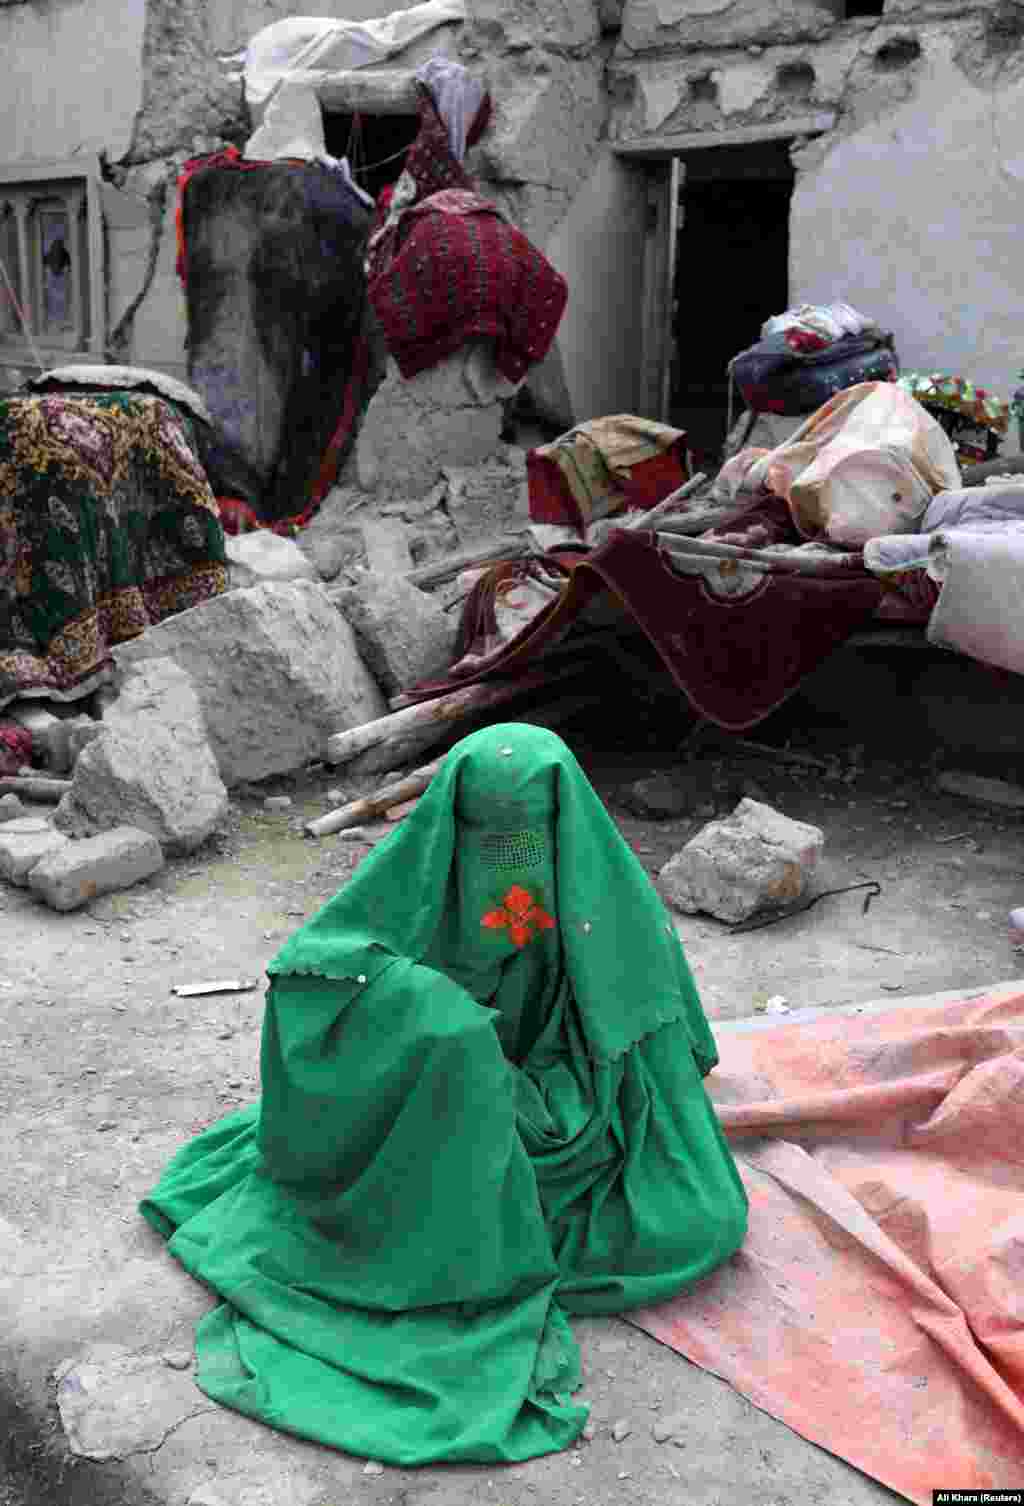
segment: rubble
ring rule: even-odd
[[[366,558],[367,567],[371,574],[384,578],[406,575],[412,568],[413,564],[408,538],[408,531],[404,523],[398,519],[389,517],[373,517],[362,521],[360,527]]]
[[[131,663],[117,699],[107,708],[100,732],[79,755],[70,790],[62,799],[53,818],[61,831],[80,837],[129,825],[151,833],[168,853],[192,852],[212,833],[227,812],[227,793],[206,735],[201,706],[189,674],[166,656]]]
[[[273,534],[269,530],[262,529],[225,538],[225,552],[230,565],[230,580],[232,588],[246,588],[267,581],[279,581],[317,578],[317,568],[293,540]]]
[[[510,446],[503,446],[505,453],[471,469],[444,466],[444,475],[448,484],[446,501],[447,511],[464,546],[513,528],[528,526],[529,519],[525,453]],[[522,464],[509,463],[508,455],[523,456]]]
[[[159,842],[151,833],[128,826],[120,826],[88,839],[67,842],[44,855],[28,874],[28,885],[52,908],[59,911],[69,911],[80,907],[98,895],[127,888],[153,875],[163,866],[164,860]]]
[[[25,816],[7,821],[0,829],[0,876],[20,887],[27,886],[29,873],[44,857],[68,845],[68,838],[59,831],[44,817]]]
[[[231,786],[296,769],[321,754],[328,735],[375,719],[386,711],[383,696],[358,653],[354,633],[321,586],[305,581],[271,583],[227,593],[168,619],[114,651],[119,664],[135,664],[166,654],[189,675],[205,716],[206,732],[224,783]]]
[[[447,613],[425,593],[400,576],[368,575],[356,586],[336,588],[330,594],[338,608],[354,630],[361,657],[388,696],[429,678],[442,676],[450,667],[457,628],[456,613]]]
[[[686,913],[706,912],[722,920],[735,923],[746,919],[763,907],[784,905],[800,897],[825,842],[821,829],[792,819],[768,806],[745,797],[728,817],[708,824],[661,868],[659,878],[665,895],[674,907]]]

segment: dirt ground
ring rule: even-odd
[[[576,1451],[508,1469],[391,1471],[365,1478],[362,1462],[296,1443],[206,1404],[203,1396],[125,1476],[66,1460],[47,1370],[94,1343],[122,1344],[132,1351],[186,1345],[210,1298],[179,1271],[135,1212],[137,1202],[183,1139],[256,1095],[264,966],[286,937],[348,878],[370,847],[364,839],[303,837],[301,823],[327,809],[326,789],[346,783],[340,771],[316,768],[235,797],[228,827],[193,858],[172,862],[154,880],[68,916],[50,912],[22,890],[0,890],[0,1159],[6,1171],[0,1217],[0,1426],[8,1409],[6,1486],[0,1479],[0,1505],[142,1506],[151,1481],[155,1499],[182,1506],[200,1481],[214,1478],[224,1506],[335,1506],[343,1501],[469,1503],[609,1506],[686,1501],[694,1506],[783,1506],[836,1500],[855,1506],[894,1498],[620,1320],[579,1324],[595,1437]],[[740,754],[710,740],[682,762],[678,744],[685,723],[639,701],[606,705],[563,732],[651,874],[715,811],[726,812],[745,792],[825,829],[825,856],[812,892],[875,879],[883,890],[864,915],[862,892],[824,899],[805,914],[740,936],[708,918],[679,917],[679,927],[711,1020],[740,1019],[781,998],[790,1008],[825,1007],[996,983],[1024,971],[1007,938],[1006,913],[1024,900],[1022,815],[975,806],[931,787],[936,760],[899,759],[793,714],[782,733],[825,766],[799,766]],[[665,767],[683,770],[693,793],[692,810],[666,822],[626,814],[615,794],[623,782]],[[690,1408],[694,1417],[694,1447],[657,1445],[650,1430],[659,1413]],[[233,976],[259,983],[251,992],[178,999],[172,985]],[[268,793],[291,795],[291,807],[267,812],[262,801]],[[618,1443],[610,1430],[622,1418],[632,1427]]]

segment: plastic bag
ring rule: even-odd
[[[797,529],[805,538],[822,538],[835,545],[858,548],[877,535],[915,532],[934,494],[960,486],[960,474],[953,446],[937,421],[895,383],[862,383],[839,393],[810,416],[788,440],[750,468],[744,488],[763,484],[788,502]]]

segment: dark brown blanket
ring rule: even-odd
[[[519,674],[565,633],[588,602],[602,590],[609,590],[651,640],[677,685],[701,716],[734,733],[750,729],[781,705],[828,655],[874,613],[883,589],[864,569],[859,556],[814,549],[758,550],[707,540],[615,530],[601,547],[585,555],[549,556],[566,575],[563,593],[516,635],[460,672],[457,664],[447,680],[418,686],[409,695],[424,700],[458,686],[494,677]],[[469,654],[494,628],[487,597],[517,569],[531,568],[528,562],[496,566],[476,587],[464,610],[461,650]]]

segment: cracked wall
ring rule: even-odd
[[[638,297],[647,212],[644,167],[620,150],[656,138],[727,139],[722,133],[800,129],[791,222],[791,298],[846,298],[893,327],[904,364],[956,368],[1008,394],[1022,364],[1015,334],[1024,291],[1015,242],[1024,207],[1024,158],[1012,129],[1024,86],[1024,0],[886,0],[884,16],[845,19],[846,0],[470,0],[459,53],[493,90],[494,120],[466,165],[570,281],[570,303],[551,354],[528,378],[543,411],[563,422],[636,407],[644,350]],[[15,61],[7,161],[102,151],[108,262],[108,355],[185,375],[184,308],[174,274],[174,179],[185,158],[249,135],[240,80],[246,40],[272,21],[297,13],[371,19],[397,8],[395,0],[35,0],[31,5],[0,8],[0,48]],[[104,49],[91,45],[101,19]]]

